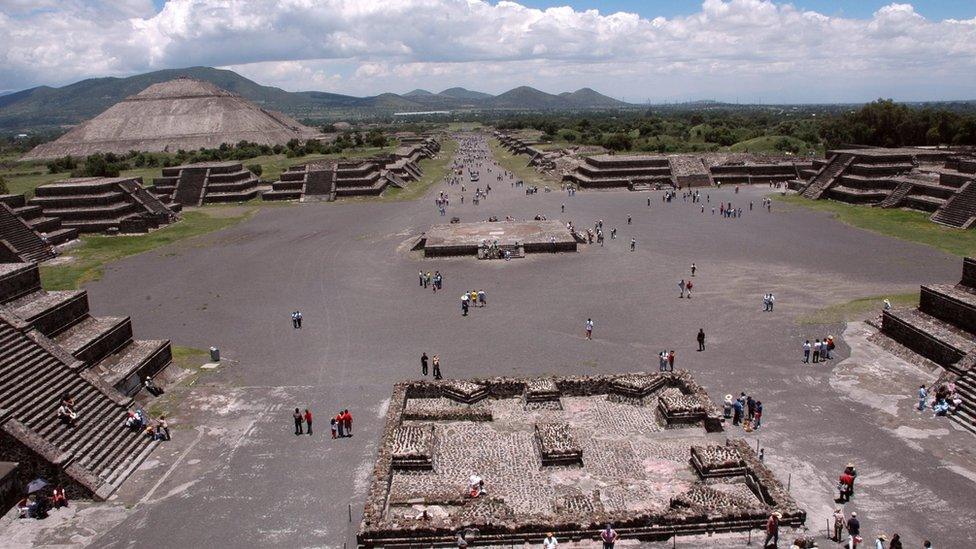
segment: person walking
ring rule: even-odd
[[[849,535],[849,549],[856,549],[857,545],[861,542],[861,538],[859,534],[860,528],[859,520],[856,512],[852,512],[850,518],[847,523],[847,527]]]
[[[632,218],[630,214],[628,214],[627,217],[627,224],[630,225],[632,224]]]
[[[422,352],[421,363],[421,367],[423,377],[428,375],[428,357],[425,352],[423,354]]]
[[[679,298],[684,298],[685,288],[686,290],[686,284],[684,279],[683,280],[682,278],[678,284],[680,295],[679,293]]]
[[[903,547],[899,533],[894,533],[890,541],[889,549],[903,549]]]
[[[313,434],[312,429],[312,424],[313,418],[312,414],[307,407],[304,412],[304,420],[306,425],[307,433],[310,437]]]
[[[691,300],[692,294],[693,283],[690,279],[686,282],[685,286],[687,294],[687,298]]]
[[[630,245],[630,251],[633,252],[635,251],[636,247],[636,238],[634,238],[632,237]]]
[[[885,541],[887,541],[887,538],[885,534],[879,534],[876,539],[876,542],[875,549],[886,549],[885,546]]]
[[[774,511],[769,517],[766,524],[766,538],[763,545],[764,548],[770,546],[770,541],[772,541],[772,547],[778,547],[779,522],[783,515],[778,511]]]
[[[695,263],[692,263],[690,269],[692,278],[693,276],[694,278],[697,268]]]
[[[927,390],[924,384],[920,386],[918,392],[918,404],[917,409],[920,411],[924,411],[927,397]]]
[[[612,526],[609,522],[601,533],[601,540],[603,543],[603,549],[614,549],[615,542],[617,541],[619,537],[616,531],[612,527]]]
[[[587,340],[592,340],[592,333],[594,324],[591,318],[588,318],[585,324],[585,336]]]
[[[343,411],[343,426],[345,430],[345,435],[348,437],[352,436],[352,415],[347,409]]]
[[[833,515],[833,540],[839,543],[842,541],[842,536],[843,530],[846,524],[846,518],[841,508],[837,508]]]
[[[697,335],[698,351],[701,352],[705,350],[705,333],[701,327]]]
[[[293,415],[295,430],[295,435],[299,435],[303,434],[302,425],[303,420],[303,416],[299,408],[295,408]]]
[[[294,311],[291,315],[291,317],[293,325],[293,329],[297,329],[298,328],[297,311]]]
[[[344,429],[343,416],[342,412],[338,412],[334,419],[338,432],[338,438],[345,438]]]

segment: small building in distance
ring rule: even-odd
[[[128,233],[146,232],[177,220],[176,212],[170,208],[142,186],[141,177],[84,177],[68,179],[37,187],[33,198],[28,201],[28,205],[39,207],[45,217],[60,218],[62,227],[85,233],[113,231]]]
[[[232,202],[243,202],[256,198],[258,194],[259,179],[240,162],[230,161],[221,162],[203,162],[163,168],[162,177],[154,179],[150,191],[166,203],[175,203],[184,206],[198,206],[211,203]]]

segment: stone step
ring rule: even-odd
[[[976,334],[976,295],[952,285],[942,284],[921,286],[919,309],[926,314],[944,321],[970,333]]]
[[[87,293],[82,290],[56,291],[45,291],[41,290],[27,295],[7,303],[7,306],[13,314],[27,322],[33,327],[49,337],[56,334],[82,319],[88,314],[88,309]]]
[[[49,217],[41,216],[28,221],[33,229],[41,233],[45,233],[56,230],[61,229],[61,222],[60,218],[54,217]]]
[[[956,332],[951,325],[915,309],[908,310],[891,310],[883,312],[882,323],[882,331],[894,340],[944,367],[951,367],[976,348],[976,342]]]
[[[47,232],[42,235],[51,245],[57,245],[76,239],[78,236],[78,230],[75,228],[61,228],[48,232]],[[60,220],[58,220],[59,227],[61,224]]]
[[[142,382],[146,377],[151,377],[171,362],[172,358],[169,340],[133,340],[130,344],[109,356],[97,364],[97,371],[101,372],[101,377],[108,383],[124,394],[130,395],[139,390]]]
[[[41,288],[38,265],[30,263],[0,263],[0,304],[9,302],[30,293],[38,292]]]
[[[132,338],[131,323],[129,317],[93,317],[89,316],[54,338],[55,342],[75,357],[89,365],[93,365],[127,344]]]

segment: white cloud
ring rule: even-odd
[[[798,9],[791,4],[760,0],[704,0],[699,11],[686,17],[649,19],[626,13],[605,14],[562,7],[539,10],[508,1],[493,4],[480,0],[169,0],[157,14],[150,0],[100,1],[0,0],[0,88],[16,88],[45,83],[59,84],[90,76],[121,75],[155,69],[200,65],[227,66],[263,83],[285,87],[362,94],[459,85],[495,93],[523,83],[557,92],[587,86],[632,100],[705,98],[790,101],[870,99],[881,95],[912,99],[976,97],[976,20],[929,21],[908,4],[892,3],[876,11],[870,19],[846,19]]]

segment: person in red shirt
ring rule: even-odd
[[[846,470],[840,477],[838,486],[839,490],[839,502],[849,502],[852,490],[854,479]]]
[[[768,518],[766,526],[766,539],[762,547],[767,547],[771,539],[773,542],[773,547],[778,547],[778,538],[779,522],[782,517],[782,513],[775,511]]]
[[[304,412],[304,418],[307,428],[307,434],[312,436],[312,422],[313,418],[312,414],[307,407]]]
[[[345,436],[352,436],[351,430],[352,428],[352,415],[347,409],[342,412],[342,418],[345,432]]]

